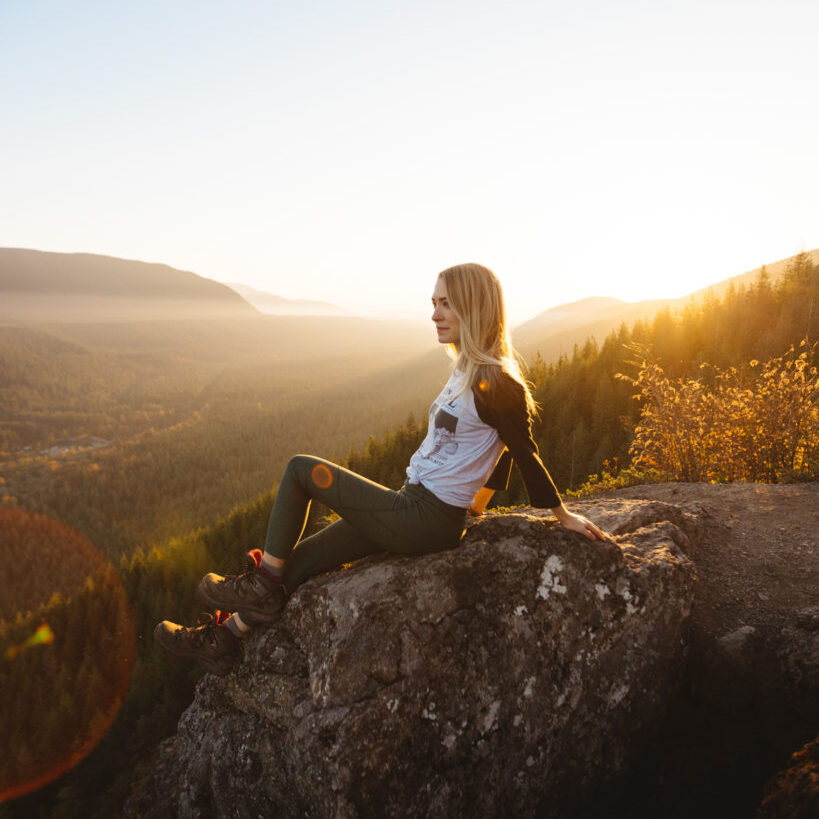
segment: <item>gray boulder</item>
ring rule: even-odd
[[[292,598],[280,623],[246,638],[242,663],[227,677],[204,676],[175,736],[163,744],[155,770],[125,807],[131,817],[345,817],[376,816],[567,817],[593,813],[617,793],[661,721],[681,679],[686,657],[686,629],[692,603],[695,570],[683,553],[688,537],[669,517],[667,504],[617,499],[596,503],[595,516],[614,535],[609,543],[591,542],[556,525],[551,518],[535,510],[488,515],[473,523],[459,549],[418,558],[373,557],[305,584]]]

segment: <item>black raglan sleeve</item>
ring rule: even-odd
[[[526,402],[523,386],[506,373],[502,373],[497,386],[485,392],[473,387],[477,413],[483,422],[495,428],[521,473],[531,505],[541,508],[554,508],[561,505],[561,500],[553,481],[539,456],[538,449],[531,432],[531,419]],[[489,481],[494,481],[498,475],[497,465]],[[498,465],[502,466],[503,456]]]
[[[488,480],[483,484],[487,488],[496,491],[507,490],[511,473],[512,461],[511,453],[505,448]]]

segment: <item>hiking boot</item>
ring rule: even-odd
[[[224,577],[213,573],[207,574],[199,583],[199,593],[214,608],[236,612],[247,625],[271,624],[277,622],[280,618],[288,597],[287,590],[282,582],[275,579],[261,567],[261,552],[257,548],[248,553],[249,570],[240,575]]]
[[[194,659],[208,671],[222,677],[228,673],[240,655],[240,639],[233,634],[227,626],[221,623],[218,613],[216,617],[208,615],[208,619],[195,627],[184,627],[168,621],[162,621],[154,628],[154,638],[166,650],[178,656]]]

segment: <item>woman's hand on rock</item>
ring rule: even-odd
[[[566,528],[571,531],[579,532],[591,540],[606,540],[606,535],[599,527],[583,515],[572,513],[562,505],[551,510],[560,523]]]

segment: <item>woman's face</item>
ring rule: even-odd
[[[439,343],[449,343],[458,345],[460,341],[460,323],[449,303],[443,278],[439,277],[436,282],[432,297],[433,313],[431,318],[435,324]]]

